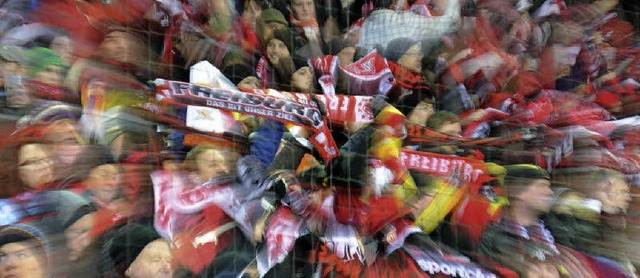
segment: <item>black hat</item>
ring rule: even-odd
[[[338,37],[331,39],[326,45],[325,43],[324,53],[328,54],[329,55],[336,55],[345,48],[355,46],[347,42],[349,41],[339,37]]]
[[[295,44],[294,37],[290,30],[288,29],[277,29],[275,30],[274,30],[271,37],[267,39],[266,45],[268,45],[271,40],[273,39],[277,39],[283,42],[286,46],[289,52],[291,57],[295,56],[293,55],[295,50],[294,48]]]
[[[63,223],[63,229],[65,230],[68,228],[84,216],[94,212],[96,211],[96,208],[92,203],[88,202],[79,206],[70,214],[68,219]]]
[[[406,116],[420,103],[424,101],[429,103],[434,104],[435,102],[434,96],[430,93],[418,90],[416,90],[409,94],[404,96],[403,95],[401,99],[396,96],[390,96],[390,98],[397,98],[393,103],[394,107],[395,107],[399,110]]]
[[[387,59],[391,61],[396,62],[406,53],[408,49],[415,45],[419,44],[420,42],[414,39],[410,38],[402,37],[404,38],[398,38],[393,40],[389,42],[383,56]]]

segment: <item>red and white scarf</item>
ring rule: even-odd
[[[280,121],[284,123],[308,127],[316,133],[309,138],[326,162],[339,156],[337,147],[323,115],[318,106],[308,94],[281,92],[273,90],[255,90],[251,92],[230,91],[206,87],[188,83],[159,79],[155,79],[156,91],[161,102],[177,105],[196,105],[212,107],[217,109],[268,118]]]
[[[319,25],[318,24],[316,19],[315,18],[310,20],[302,21],[296,19],[292,16],[291,15],[290,20],[290,21],[293,26],[297,28],[301,28],[302,29],[304,33],[306,38],[310,41],[318,41],[320,37]]]

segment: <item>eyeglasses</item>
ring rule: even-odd
[[[20,167],[30,167],[50,165],[52,162],[52,160],[48,158],[41,158],[39,159],[29,159],[17,165]]]

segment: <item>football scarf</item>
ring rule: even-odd
[[[340,69],[346,74],[348,81],[348,92],[352,95],[365,95],[372,96],[378,94],[386,95],[391,88],[395,83],[393,75],[385,58],[380,55],[376,51],[372,51],[361,59],[347,66],[340,66]]]
[[[468,262],[465,258],[460,258],[451,256],[447,256],[433,250],[428,250],[414,245],[408,244],[403,247],[403,249],[417,264],[421,269],[429,274],[438,277],[438,275],[446,275],[449,277],[479,277],[494,278],[498,276],[488,271],[473,263]]]
[[[461,201],[466,195],[477,195],[480,191],[482,184],[493,179],[488,173],[485,165],[483,161],[460,157],[423,152],[412,151],[404,149],[400,156],[401,160],[407,169],[408,169],[439,177],[431,186],[435,188],[435,193],[433,196],[433,200],[415,221],[415,225],[421,228],[425,233],[429,233],[435,229],[439,224]],[[406,201],[415,197],[421,197],[419,191],[416,187],[401,187],[399,192]]]
[[[44,99],[49,100],[66,101],[64,102],[78,103],[79,100],[75,94],[61,87],[48,84],[32,80],[25,80],[25,87],[34,92],[37,97]]]
[[[290,20],[290,21],[293,26],[297,28],[301,28],[304,32],[306,38],[310,41],[317,41],[320,35],[319,26],[316,19],[315,18],[310,20],[302,21],[298,20],[292,16],[291,15]]]
[[[339,60],[337,56],[328,55],[309,59],[309,65],[314,71],[315,76],[321,88],[324,95],[335,95],[335,91],[336,81],[338,78],[338,74],[337,70],[338,68]]]
[[[289,252],[293,249],[296,239],[308,233],[304,225],[304,221],[298,217],[286,206],[282,206],[275,210],[274,214],[270,219],[269,223],[265,231],[265,243],[256,256],[258,272],[261,278],[274,266],[284,260]]]
[[[519,130],[500,137],[493,137],[478,139],[470,139],[462,137],[450,136],[430,129],[423,126],[408,124],[406,124],[408,133],[404,143],[411,144],[444,145],[455,145],[461,147],[494,146],[502,146],[508,144],[532,139],[537,136],[534,128],[523,128]]]
[[[335,95],[317,95],[316,98],[323,103],[328,115],[327,116],[328,119],[335,123],[344,124],[344,122],[363,123],[371,123],[374,119],[373,114],[370,108],[374,98],[367,96],[357,96]]]
[[[257,64],[256,69],[256,75],[259,80],[262,87],[265,88],[273,81],[271,66],[270,66],[268,61],[265,56],[261,57]]]
[[[419,72],[412,70],[389,61],[387,61],[390,69],[394,77],[396,82],[401,86],[406,89],[415,90],[430,90],[429,86],[426,84],[424,79]]]
[[[189,105],[207,106],[227,111],[236,112],[277,120],[287,124],[309,127],[316,133],[309,139],[317,149],[324,160],[328,161],[339,156],[336,144],[325,121],[323,114],[318,106],[308,94],[279,92],[274,90],[255,90],[251,92],[230,91],[206,87],[193,84],[161,79],[155,79],[157,97],[160,102],[184,106]]]

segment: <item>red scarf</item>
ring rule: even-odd
[[[290,15],[290,20],[291,24],[295,27],[302,28],[309,27],[313,27],[317,29],[319,29],[319,26],[316,19],[315,18],[310,20],[302,21],[296,19],[295,17],[291,16]]]
[[[419,72],[402,66],[390,61],[387,61],[388,65],[391,70],[396,81],[399,85],[406,89],[415,90],[429,90],[429,86],[425,82],[425,81]]]
[[[302,29],[304,33],[306,38],[311,41],[318,41],[318,40],[320,36],[319,26],[316,19],[315,18],[310,20],[302,21],[300,21],[291,16],[290,21],[293,26],[297,28],[301,28]]]
[[[25,81],[25,86],[29,89],[36,94],[37,97],[48,100],[52,100],[68,102],[73,103],[79,103],[79,99],[77,95],[61,87],[48,84],[32,80]]]
[[[271,67],[267,59],[264,56],[260,58],[256,67],[256,75],[259,79],[261,88],[265,89],[273,82],[273,78],[272,76],[273,72]]]

